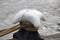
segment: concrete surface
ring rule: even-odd
[[[15,13],[17,13],[20,10],[25,8],[33,8],[33,9],[36,9],[40,11],[46,15],[47,18],[47,21],[44,23],[44,25],[43,25],[44,27],[46,26],[48,28],[40,31],[41,32],[41,35],[43,33],[45,35],[46,34],[46,35],[52,35],[52,34],[56,34],[60,36],[60,32],[59,31],[57,31],[57,28],[59,28],[60,27],[60,25],[57,25],[59,23],[60,24],[60,4],[59,3],[60,3],[60,0],[0,0],[0,30],[12,26],[13,24],[11,23],[11,21],[10,21],[11,19],[14,16]],[[0,37],[0,40],[6,40],[12,38],[14,32],[11,33],[7,35],[5,35],[6,36]],[[56,36],[56,37],[52,37],[52,36],[48,37],[48,38],[45,38],[45,40],[60,40],[60,37],[57,36],[55,35],[54,36]],[[42,32],[41,31],[42,31]]]

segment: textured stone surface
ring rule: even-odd
[[[47,19],[47,20],[44,24],[43,26],[45,27],[46,25],[47,29],[42,30],[42,31],[45,35],[46,33],[50,35],[51,34],[53,33],[54,34],[59,31],[55,30],[60,27],[60,25],[57,25],[57,23],[60,23],[60,3],[59,5],[60,1],[60,0],[0,0],[0,30],[11,26],[13,25],[10,21],[11,19],[14,15],[16,13],[20,10],[26,8],[31,8],[36,9],[40,11],[46,15]],[[0,40],[4,40],[12,38],[12,34],[14,33],[12,33],[5,36],[1,37],[0,36]],[[60,38],[46,38],[46,40],[58,40]],[[46,32],[45,33],[45,31],[46,31]]]

